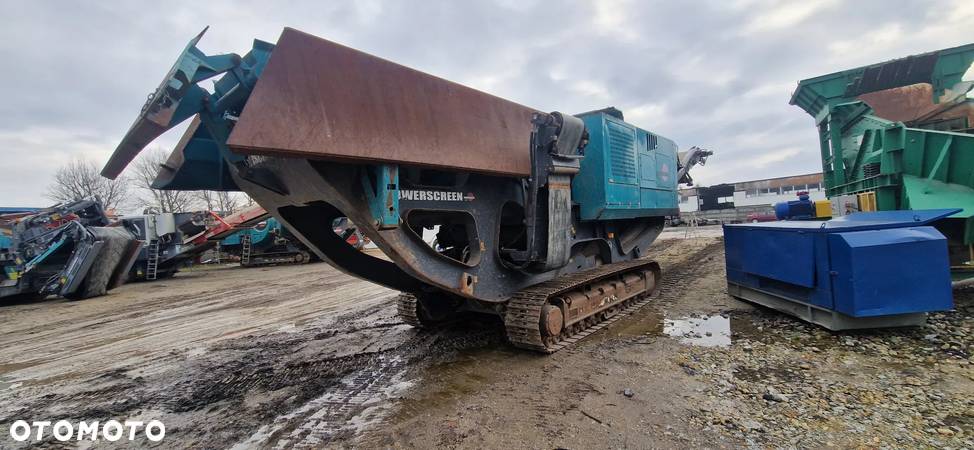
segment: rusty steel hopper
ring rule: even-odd
[[[242,59],[254,88],[244,103],[238,122],[226,141],[230,150],[242,155],[266,155],[354,161],[377,161],[521,177],[530,175],[529,144],[533,109],[286,27],[276,45],[255,41],[255,50]],[[231,64],[223,64],[225,59],[211,63],[194,48],[202,34],[194,39],[148,103],[102,173],[114,179],[144,146],[167,130],[206,106],[205,95],[194,83],[230,69]],[[222,81],[216,85],[221,102],[237,101],[235,92],[219,92]],[[192,140],[185,138],[176,151],[181,154]],[[159,116],[170,120],[160,124]]]
[[[529,144],[533,109],[292,29],[285,29],[228,142],[237,153],[295,157],[392,162],[513,176],[527,176],[530,172]]]

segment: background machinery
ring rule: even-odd
[[[101,173],[113,179],[153,139],[186,119],[193,122],[155,181],[155,188],[243,190],[326,261],[344,271],[402,292],[398,305],[402,319],[417,326],[433,326],[462,310],[501,315],[512,344],[547,353],[568,345],[643,303],[656,288],[661,268],[646,257],[667,216],[677,214],[678,159],[675,142],[625,122],[621,111],[612,108],[580,114],[544,113],[291,29],[285,29],[276,45],[256,40],[247,55],[206,55],[196,47],[202,33],[191,41],[153,95]],[[334,220],[347,217],[390,258],[386,261],[356,250],[330,228]],[[423,230],[436,230],[436,249],[422,240]],[[199,86],[202,81],[220,75],[211,93]]]
[[[184,265],[215,245],[207,239],[208,231],[216,227],[224,230],[227,226],[220,217],[208,211],[161,213],[152,213],[134,216],[126,216],[121,219],[121,224],[142,242],[138,259],[131,269],[131,279],[151,281],[172,276]]]
[[[226,217],[225,222],[234,225],[222,232],[210,235],[209,240],[218,242],[217,248],[219,252],[239,258],[241,266],[247,267],[272,264],[305,263],[318,259],[316,255],[276,219],[272,217],[259,205],[248,210]],[[334,232],[342,237],[351,245],[357,249],[363,248],[366,242],[352,223],[345,218],[335,219],[332,225]]]
[[[777,203],[774,205],[775,217],[778,220],[810,220],[817,219],[824,220],[832,217],[832,203],[827,200],[823,200],[811,201],[808,191],[801,191],[796,194],[798,198],[790,201]],[[761,220],[754,220],[748,222],[756,222]]]
[[[825,187],[829,198],[833,201],[833,218],[856,211],[956,208],[961,210],[934,225],[951,241],[951,264],[957,266],[974,260],[974,123],[974,101],[970,98],[974,82],[974,43],[821,76],[800,81],[790,101],[815,118],[819,133]]]
[[[15,296],[43,297],[47,295],[57,295],[73,299],[79,299],[97,296],[124,283],[138,251],[139,243],[123,228],[107,226],[109,222],[101,203],[85,200],[33,211],[21,212],[0,216],[0,298]]]
[[[220,241],[220,251],[239,257],[241,266],[250,266],[285,263],[306,263],[311,261],[312,255],[309,249],[305,246],[275,219],[270,217],[254,226],[238,230]]]
[[[826,221],[802,220],[723,226],[728,293],[736,297],[772,308],[833,330],[922,325],[928,312],[950,310],[953,306],[946,238],[929,223],[956,213],[957,209],[943,210],[860,212]]]
[[[810,202],[807,197],[775,205],[778,218],[797,219],[772,224],[724,225],[728,291],[731,295],[782,311],[834,330],[923,324],[927,312],[952,309],[951,268],[974,262],[974,113],[974,103],[969,96],[974,85],[974,43],[803,80],[790,100],[814,117],[819,132],[824,184],[831,203]],[[829,216],[834,218],[827,221],[811,220]]]

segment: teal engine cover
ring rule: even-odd
[[[232,234],[225,238],[220,242],[221,246],[226,247],[240,246],[242,243],[242,237],[246,234],[251,235],[251,243],[255,246],[259,245],[269,238],[280,234],[282,226],[275,218],[271,217],[265,221],[265,226],[261,227],[256,226],[251,228],[245,229]]]
[[[581,220],[606,220],[675,215],[679,214],[677,186],[677,146],[673,141],[634,126],[610,114],[600,111],[580,115],[589,133],[589,140],[579,173],[572,179],[572,200],[579,205]]]

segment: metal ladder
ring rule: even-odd
[[[242,236],[241,241],[242,248],[241,251],[241,264],[246,266],[250,264],[251,253],[252,249],[252,243],[251,236],[248,232]]]
[[[684,239],[699,237],[698,230],[698,219],[696,214],[691,214],[686,224],[685,229]]]
[[[146,271],[146,280],[156,280],[157,276],[159,255],[159,244],[158,240],[150,240],[148,246],[148,255]]]

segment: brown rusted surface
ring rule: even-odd
[[[653,273],[649,271],[626,274],[620,278],[614,278],[593,284],[584,289],[574,290],[559,295],[560,303],[566,306],[566,317],[564,317],[564,325],[571,325],[589,317],[595,313],[603,310],[616,303],[642,293],[649,292],[655,287]]]
[[[561,310],[558,306],[547,304],[542,307],[541,314],[541,321],[542,331],[549,336],[558,336],[562,332],[564,324],[564,317]]]
[[[974,106],[969,100],[959,102],[947,101],[937,104],[933,103],[933,89],[930,84],[921,83],[859,95],[859,99],[869,105],[877,116],[893,121],[902,122],[912,125],[924,124],[956,118],[966,117],[969,124],[974,122]]]
[[[459,289],[461,293],[472,296],[474,292],[474,287],[478,280],[477,276],[465,272],[461,274],[459,282]]]
[[[238,153],[329,159],[392,162],[511,176],[528,176],[530,172],[529,147],[533,109],[342,46],[293,29],[285,29],[228,142]]]
[[[934,104],[932,100],[932,86],[928,84],[914,84],[860,95],[859,98],[871,107],[876,115],[892,121],[906,122],[914,120],[937,109],[940,105]]]

